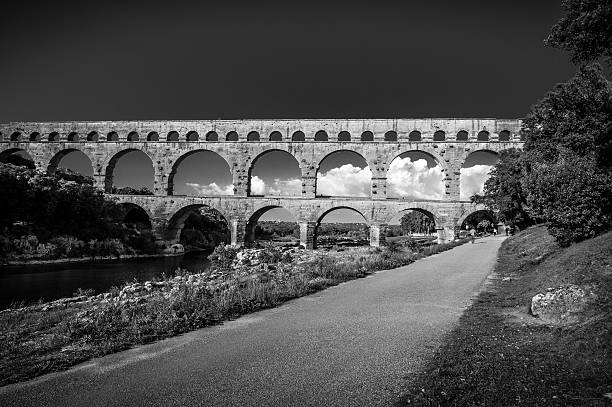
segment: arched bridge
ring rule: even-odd
[[[370,227],[371,244],[376,246],[384,242],[384,229],[391,219],[402,210],[414,209],[428,213],[434,218],[440,242],[453,240],[457,229],[468,215],[482,208],[460,199],[460,169],[469,155],[478,151],[498,152],[508,148],[522,148],[523,142],[520,134],[521,120],[473,119],[332,119],[326,120],[249,120],[70,122],[15,122],[0,125],[0,160],[16,151],[25,151],[32,157],[38,169],[54,172],[63,156],[75,150],[82,152],[91,160],[95,184],[119,202],[137,205],[143,208],[150,218],[159,243],[170,244],[177,241],[185,220],[192,209],[205,206],[217,209],[229,223],[233,244],[241,244],[251,239],[257,219],[269,209],[281,207],[292,213],[299,224],[301,243],[312,248],[317,225],[325,214],[336,208],[349,208],[361,213]],[[438,199],[419,201],[387,197],[387,172],[393,159],[409,151],[421,151],[436,160],[443,174],[444,192]],[[174,196],[174,174],[182,159],[194,151],[214,151],[228,163],[233,178],[233,195],[215,196]],[[354,151],[364,158],[372,174],[369,198],[323,197],[317,195],[317,172],[322,159],[338,150]],[[301,172],[301,194],[294,196],[254,196],[250,190],[250,173],[255,162],[261,155],[273,150],[285,151],[295,157]],[[154,172],[154,196],[111,194],[114,167],[120,157],[133,150],[143,151],[152,161]]]

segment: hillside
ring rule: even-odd
[[[506,240],[499,251],[499,262],[490,283],[461,318],[459,324],[449,336],[425,372],[408,377],[408,387],[401,405],[542,405],[609,406],[612,402],[612,280],[612,232],[565,248],[556,245],[544,226],[537,226],[528,229]],[[591,293],[596,300],[579,313],[573,315],[576,321],[549,322],[530,314],[531,298],[539,293],[553,292],[556,287],[579,286]]]

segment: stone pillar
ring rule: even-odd
[[[168,225],[168,220],[164,218],[151,218],[152,233],[155,239],[157,245],[161,247],[166,247],[179,241],[179,231],[170,231],[167,229]]]
[[[234,163],[232,168],[233,188],[234,196],[247,196],[248,184],[248,170],[242,166],[237,163]]]
[[[386,246],[386,234],[387,224],[374,224],[370,226],[370,246],[377,247]]]
[[[243,219],[233,218],[230,219],[231,245],[234,246],[243,246],[245,242],[245,237],[246,231],[247,221]]]
[[[453,241],[454,241],[455,235],[455,230],[454,226],[436,226],[436,229],[438,237],[437,242],[438,244],[447,243]]]
[[[444,200],[458,201],[460,198],[460,175],[461,163],[449,163],[449,167],[445,170],[444,179],[445,189],[444,196]]]
[[[93,178],[94,182],[94,186],[98,189],[104,191],[102,192],[107,192],[106,189],[106,184],[105,175],[104,173],[96,172],[94,170]]]
[[[316,192],[316,165],[306,164],[301,168],[302,172],[302,198],[306,198],[310,199],[315,198]]]
[[[153,191],[154,195],[159,196],[164,196],[168,195],[168,185],[169,175],[163,172],[163,168],[155,168],[154,180]]]
[[[316,229],[316,222],[299,222],[300,236],[300,245],[307,249],[314,249],[316,246],[316,237],[315,233]]]
[[[373,174],[371,182],[371,198],[374,200],[382,200],[386,199],[387,195],[386,186],[387,182],[387,178],[383,176],[375,177]]]

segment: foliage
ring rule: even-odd
[[[530,213],[527,201],[527,197],[521,182],[524,175],[524,168],[521,158],[521,151],[513,148],[500,152],[498,161],[491,171],[488,179],[486,180],[483,191],[483,195],[476,195],[471,198],[472,202],[484,204],[488,208],[498,212],[500,221],[510,224],[517,225],[521,228],[531,225],[534,221]]]
[[[180,237],[181,243],[186,247],[193,247],[211,250],[219,244],[228,242],[230,233],[226,220],[219,212],[212,209],[202,208],[200,210],[192,212],[185,221],[183,229]]]
[[[565,14],[557,24],[553,26],[550,34],[545,41],[546,45],[562,49],[569,52],[573,63],[579,65],[593,62],[602,57],[606,59],[608,63],[612,63],[612,2],[604,0],[564,0],[562,4]]]
[[[422,212],[414,210],[408,210],[402,217],[400,222],[402,230],[405,234],[420,233],[424,233],[428,234],[435,230],[435,225],[433,219],[429,216]]]
[[[286,240],[288,238],[299,239],[299,228],[296,222],[278,221],[259,221],[255,228],[255,240]]]
[[[231,269],[232,265],[236,259],[238,250],[235,246],[220,244],[214,250],[212,254],[207,257],[211,263],[211,268],[220,270],[227,271]]]
[[[120,188],[113,186],[111,191],[113,194],[136,195],[153,195],[153,192],[146,187],[136,188],[135,188],[128,186]]]
[[[551,163],[557,161],[561,155],[570,153],[580,157],[588,157],[596,161],[598,166],[608,169],[612,168],[612,87],[603,75],[600,65],[582,67],[568,82],[559,84],[533,107],[523,122],[523,131],[526,137],[525,151],[529,153],[529,162]]]
[[[563,157],[556,163],[535,165],[525,182],[530,193],[529,201],[535,214],[549,221],[549,231],[557,240],[560,244],[565,245],[588,238],[592,237],[609,229],[612,224],[612,173],[603,171],[591,160],[568,154],[567,158]]]
[[[67,170],[58,170],[53,174],[48,174],[24,167],[7,164],[0,164],[0,188],[4,193],[4,199],[0,200],[0,233],[3,237],[0,241],[0,258],[16,257],[26,259],[30,256],[35,259],[49,259],[70,257],[131,254],[142,252],[150,254],[157,251],[152,234],[128,228],[123,225],[125,209],[111,201],[105,199],[103,193],[95,188],[91,179]]]
[[[588,238],[609,229],[612,225],[612,207],[611,203],[612,181],[612,88],[601,73],[601,68],[597,66],[585,66],[569,82],[559,85],[534,107],[524,122],[524,131],[527,136],[525,147],[523,188],[527,193],[527,201],[532,214],[549,222],[551,232],[559,242],[565,245]]]

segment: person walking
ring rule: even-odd
[[[471,239],[471,243],[473,244],[475,240],[475,234],[476,232],[474,228],[472,227],[469,232],[470,232]]]

